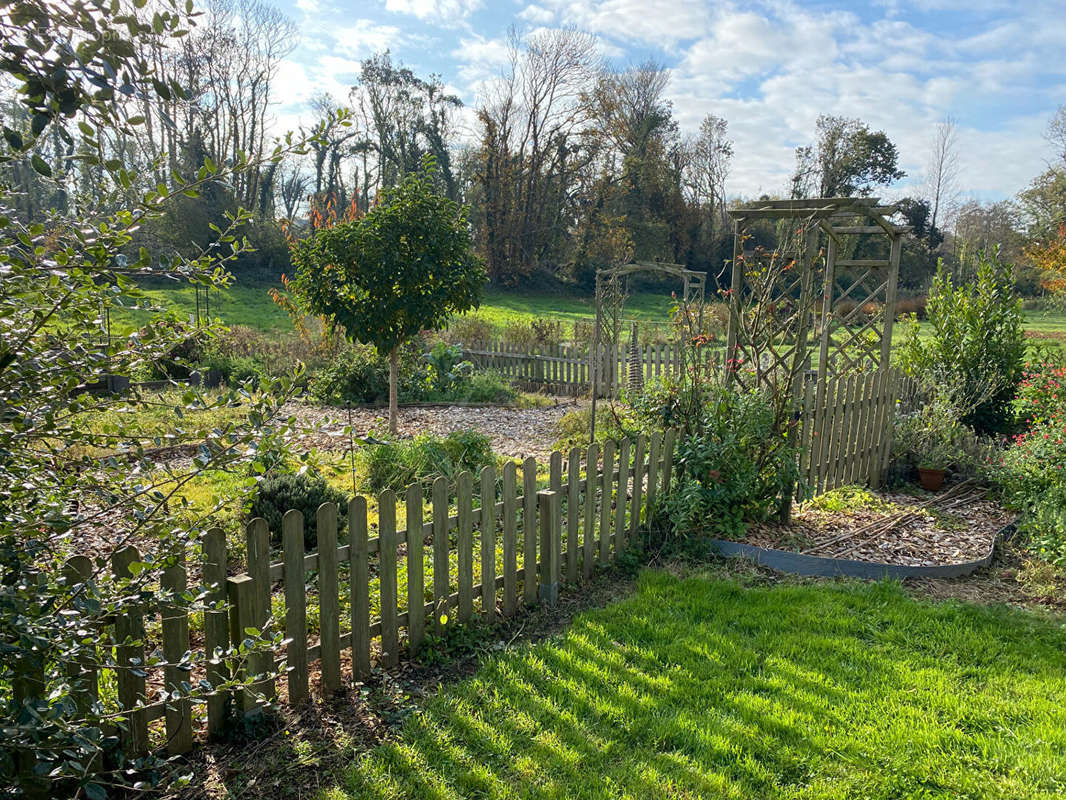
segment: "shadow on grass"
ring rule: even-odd
[[[362,756],[330,798],[538,798],[661,797],[810,798],[1053,797],[1066,791],[1066,625],[1025,612],[956,603],[926,604],[910,599],[894,585],[853,583],[755,587],[716,578],[677,578],[665,572],[646,572],[634,597],[582,616],[561,638],[490,660],[472,678],[446,690],[407,725],[401,737]]]

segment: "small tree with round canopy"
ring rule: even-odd
[[[394,434],[397,427],[397,376],[400,345],[424,329],[440,329],[450,315],[478,307],[486,277],[481,261],[473,253],[466,208],[440,194],[435,188],[436,163],[427,157],[420,171],[406,175],[400,184],[383,192],[380,202],[360,218],[317,229],[308,238],[292,243],[292,255],[296,275],[290,285],[303,305],[341,327],[350,340],[373,345],[380,354],[389,358],[389,427]]]

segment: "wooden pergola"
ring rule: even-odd
[[[909,228],[892,223],[888,218],[899,210],[895,205],[881,205],[877,198],[849,197],[759,201],[734,208],[735,234],[729,302],[730,313],[725,364],[725,379],[747,388],[766,388],[778,398],[779,408],[787,414],[791,436],[795,435],[804,407],[822,408],[828,402],[831,382],[847,373],[850,379],[889,368],[902,238]],[[749,248],[749,229],[756,221],[776,222],[777,243],[772,250]],[[786,521],[791,511],[792,486],[783,494],[779,519]],[[818,356],[816,371],[811,369],[816,341]],[[877,257],[855,257],[860,251]]]
[[[782,367],[798,371],[813,356],[813,340],[818,341],[818,382],[843,372],[875,370],[889,365],[902,236],[910,230],[887,219],[899,209],[893,205],[881,205],[878,198],[849,197],[757,201],[730,210],[735,222],[734,256],[730,292],[730,322],[727,340],[727,370],[734,377],[755,343],[745,340],[740,317],[751,294],[752,271],[747,266],[758,260],[760,254],[745,247],[749,225],[759,220],[784,221],[798,228],[798,238],[802,243],[794,257],[799,269],[780,274],[778,284],[768,290],[785,301],[803,301],[804,307],[793,306],[763,353],[771,369]],[[869,249],[871,237],[882,242],[883,258],[840,258],[841,253],[855,252],[861,242]]]
[[[597,399],[605,378],[617,391],[621,384],[614,373],[618,367],[617,357],[621,337],[622,313],[627,292],[624,283],[632,275],[639,273],[652,273],[675,278],[681,281],[683,302],[697,304],[702,323],[702,311],[705,298],[706,273],[689,269],[679,264],[650,261],[639,261],[597,270],[595,280],[595,320],[592,343],[589,349],[589,366],[591,382],[590,442],[594,439]]]

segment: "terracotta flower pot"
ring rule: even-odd
[[[945,475],[945,470],[929,468],[919,467],[920,484],[926,490],[932,492],[936,492],[943,486]]]

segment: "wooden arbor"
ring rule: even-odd
[[[762,201],[734,208],[735,236],[729,303],[730,312],[725,365],[726,380],[748,388],[769,388],[778,414],[792,439],[801,426],[805,437],[816,437],[819,458],[826,463],[844,462],[865,447],[858,440],[863,431],[880,442],[885,434],[870,427],[873,414],[854,424],[853,437],[833,436],[832,449],[823,452],[827,435],[825,408],[841,403],[843,412],[855,417],[855,409],[867,401],[882,409],[890,405],[881,392],[892,383],[884,379],[889,364],[902,237],[909,229],[887,219],[898,210],[895,206],[881,206],[876,198],[817,198],[809,199]],[[861,373],[877,372],[878,397],[855,397],[854,388],[840,392]],[[758,222],[776,224],[776,245],[773,251],[751,246]],[[782,498],[781,519],[788,519],[792,489]],[[815,448],[808,443],[800,472],[810,463]],[[817,345],[816,370],[812,363]]]
[[[589,352],[592,403],[590,426],[590,441],[594,441],[596,406],[597,397],[606,384],[608,390],[620,387],[618,376],[620,351],[619,346],[622,333],[622,313],[627,292],[626,282],[631,275],[638,273],[653,273],[678,278],[682,283],[682,302],[697,304],[701,321],[705,296],[706,274],[677,264],[658,262],[634,262],[597,270],[595,288],[596,312],[592,343]]]
[[[889,364],[902,235],[910,229],[888,221],[896,206],[880,206],[877,198],[817,198],[813,199],[760,201],[733,209],[735,235],[726,366],[727,377],[746,383],[780,379],[782,368],[794,376],[810,368],[816,340],[818,345],[817,373],[819,386],[832,376],[851,371],[874,371]],[[794,251],[768,253],[746,247],[752,223],[763,220],[777,223]],[[877,257],[855,258],[857,251]],[[750,323],[753,308],[760,320]]]
[[[686,303],[696,303],[701,313],[705,296],[706,273],[690,270],[678,264],[655,262],[634,262],[596,271],[596,312],[592,346],[589,355],[594,397],[604,384],[615,386],[617,364],[611,365],[612,360],[617,361],[617,355],[622,335],[622,313],[627,292],[625,283],[630,276],[637,273],[653,273],[678,278],[682,283],[682,300]]]

